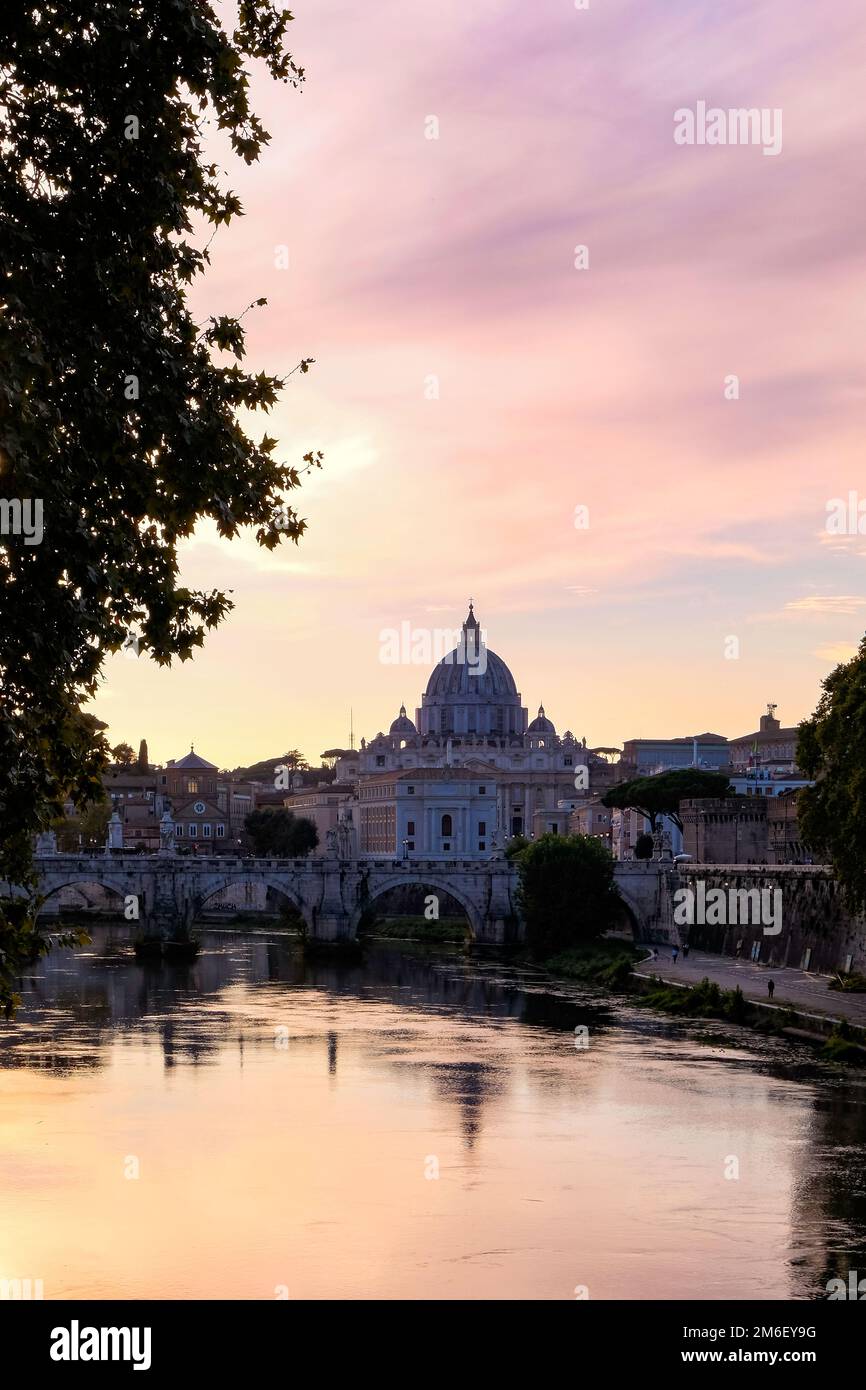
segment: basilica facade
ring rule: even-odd
[[[502,851],[511,836],[567,832],[571,812],[614,781],[610,765],[567,730],[561,736],[541,705],[531,721],[512,673],[502,658],[487,647],[471,603],[457,646],[434,666],[412,720],[403,705],[387,731],[339,755],[336,771],[338,783],[355,789],[346,799],[341,816],[351,822],[359,853],[375,857],[486,857]]]

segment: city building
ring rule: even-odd
[[[706,770],[726,770],[730,761],[728,740],[724,736],[711,733],[667,739],[630,739],[625,741],[621,757],[623,780],[627,778],[652,775],[664,771],[694,766]]]
[[[686,799],[680,804],[680,814],[683,824],[683,849],[694,861],[704,864],[767,864],[769,857],[767,802],[739,797]]]
[[[570,816],[578,803],[621,780],[611,764],[567,730],[561,736],[542,705],[532,721],[508,666],[484,641],[471,603],[457,646],[434,666],[412,720],[403,704],[387,732],[361,742],[359,750],[332,749],[338,780],[356,782],[358,807],[369,814],[357,822],[362,853],[382,853],[371,845],[391,842],[402,851],[404,841],[438,852],[437,845],[450,845],[446,852],[486,856],[492,852],[494,833],[500,846],[511,836],[567,833]],[[411,794],[425,798],[423,816],[405,814],[405,821],[424,826],[413,835],[405,833],[397,811]],[[442,834],[443,817],[451,817],[452,833]],[[414,793],[405,792],[406,784],[417,787]],[[420,771],[437,775],[420,778]]]
[[[157,785],[157,773],[153,770],[142,771],[136,764],[124,765],[117,764],[106,769],[102,781],[112,812],[118,812],[123,829],[123,849],[153,852],[159,849],[159,821],[163,808]]]
[[[455,858],[487,857],[503,843],[497,841],[498,790],[496,783],[485,775],[483,781],[472,769],[452,767],[443,769],[425,768],[374,774],[363,779],[359,789],[359,829],[361,854],[378,857]]]
[[[775,716],[776,704],[768,704],[766,714],[761,716],[758,730],[732,740],[730,744],[730,760],[735,773],[749,772],[754,774],[762,770],[796,774],[798,770],[796,765],[797,727],[783,727]]]
[[[197,754],[191,746],[190,752],[179,760],[170,760],[159,776],[161,790],[168,803],[174,824],[177,845],[195,853],[212,853],[218,841],[224,843],[231,839],[229,815],[225,805],[220,805],[218,785],[221,780],[218,768]]]
[[[191,746],[191,751],[179,760],[170,760],[156,774],[160,805],[159,814],[165,806],[170,810],[175,829],[176,844],[195,853],[225,853],[237,850],[241,846],[245,818],[257,805],[257,783],[231,780],[214,765],[196,753]]]
[[[593,797],[580,805],[576,805],[569,815],[568,827],[569,833],[596,837],[601,839],[609,849],[613,849],[613,817],[619,813],[604,806],[600,797]]]
[[[352,782],[336,781],[322,783],[314,787],[304,787],[298,777],[299,786],[289,794],[282,793],[282,805],[298,817],[308,819],[315,825],[318,835],[318,845],[311,852],[315,857],[327,853],[329,832],[335,831],[341,823],[351,826],[354,832],[356,808],[356,787]]]
[[[800,840],[796,790],[787,790],[774,797],[767,805],[770,862],[776,864],[805,864],[812,863],[812,856]]]

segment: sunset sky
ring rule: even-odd
[[[230,587],[237,607],[193,662],[162,671],[144,659],[112,658],[94,708],[114,741],[146,739],[156,762],[195,750],[224,767],[299,748],[310,758],[348,741],[350,706],[357,739],[387,728],[402,700],[414,715],[429,669],[379,661],[382,629],[459,626],[471,595],[491,646],[510,665],[526,703],[594,745],[712,730],[734,737],[753,729],[768,700],[786,725],[812,712],[824,675],[855,648],[866,625],[866,535],[827,535],[827,502],[855,490],[866,500],[863,91],[866,39],[861,0],[824,5],[785,0],[591,0],[587,11],[566,0],[379,0],[373,5],[297,0],[291,47],[308,74],[301,93],[255,73],[254,100],[273,142],[250,170],[212,143],[247,214],[215,236],[210,273],[195,287],[196,314],[238,312],[260,294],[270,302],[247,317],[249,368],[286,373],[304,356],[317,364],[288,385],[277,411],[252,423],[276,436],[288,462],[318,447],[326,463],[291,499],[310,526],[300,546],[260,552],[250,536],[226,545],[203,525],[182,556],[186,584]],[[781,109],[784,146],[770,158],[757,146],[677,146],[673,112],[697,104]],[[725,377],[738,375],[740,399],[725,399]],[[589,269],[574,269],[577,245],[588,247]],[[575,507],[589,508],[589,528],[575,529]],[[740,659],[725,658],[728,638],[739,639]]]

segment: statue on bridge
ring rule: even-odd
[[[659,827],[653,833],[653,859],[657,861],[666,860],[672,860],[673,856],[671,835],[669,831]]]
[[[353,828],[351,822],[341,816],[337,826],[337,836],[338,842],[339,858],[345,860],[349,859],[353,857]]]
[[[118,811],[114,810],[108,822],[105,848],[107,852],[118,851],[122,851],[123,847],[123,825]]]
[[[175,827],[170,812],[166,809],[163,814],[159,825],[160,843],[159,854],[164,855],[173,855],[175,851]]]

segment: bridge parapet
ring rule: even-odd
[[[400,885],[426,885],[456,899],[464,909],[476,940],[501,943],[521,936],[517,901],[518,871],[507,859],[311,858],[289,859],[165,854],[141,855],[116,852],[41,855],[36,861],[42,894],[48,895],[67,885],[97,883],[125,897],[136,896],[144,924],[159,922],[160,929],[189,928],[209,898],[233,885],[251,881],[284,896],[302,913],[309,935],[326,939],[353,937],[365,908],[390,889]],[[813,866],[704,866],[653,860],[616,863],[615,881],[638,934],[646,939],[676,940],[673,924],[673,892],[686,876],[693,877],[702,873],[779,873],[813,875],[826,872]]]

